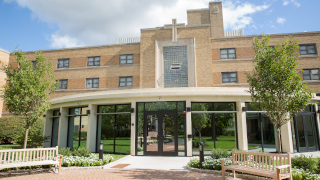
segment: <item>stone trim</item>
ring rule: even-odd
[[[53,70],[56,71],[62,71],[71,70],[75,70],[90,69],[95,69],[104,68],[115,67],[130,66],[140,66],[140,64],[120,64],[122,65],[117,65],[101,66],[88,66],[84,67],[70,68],[58,68]]]
[[[186,169],[192,172],[204,173],[209,174],[222,175],[222,171],[218,170],[201,169],[191,167],[188,165],[186,165]],[[242,174],[236,173],[236,178],[246,179],[255,180],[270,180],[271,178],[262,177],[248,174]],[[225,176],[232,176],[233,174],[229,172],[225,172]],[[234,179],[231,177],[226,177],[226,179]]]

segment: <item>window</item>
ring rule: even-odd
[[[236,57],[236,53],[235,48],[231,48],[227,49],[220,49],[220,53],[221,59],[235,59]]]
[[[86,88],[99,88],[99,78],[87,78],[86,81]]]
[[[222,82],[225,83],[237,83],[237,73],[235,72],[222,72]]]
[[[58,62],[58,67],[56,68],[69,68],[69,59],[59,59]]]
[[[87,66],[100,66],[100,57],[98,56],[96,57],[88,57]]]
[[[313,45],[300,45],[300,55],[306,55],[313,54],[317,54],[315,46],[315,44],[311,44]]]
[[[119,87],[133,86],[132,85],[132,76],[128,77],[120,77],[119,80]]]
[[[319,69],[304,69],[303,72],[303,80],[319,80]]]
[[[59,89],[67,89],[68,80],[66,79],[62,80],[60,80],[59,83]]]
[[[120,64],[133,64],[133,55],[131,54],[127,54],[129,55],[120,55],[119,60],[120,58]]]

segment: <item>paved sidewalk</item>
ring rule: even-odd
[[[204,179],[219,180],[223,178],[217,175],[192,172],[180,171],[151,170],[150,169],[146,170],[121,169],[86,169],[84,170],[62,170],[61,174],[49,173],[44,173],[28,175],[10,177],[1,179],[4,180],[32,180],[36,179],[41,180],[55,180],[59,179],[72,180],[94,180],[115,179],[180,179],[184,180],[199,179]]]

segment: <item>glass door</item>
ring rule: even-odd
[[[312,113],[302,113],[298,115],[297,115],[295,119],[296,132],[294,133],[297,135],[296,139],[296,143],[298,147],[298,152],[305,152],[316,151],[316,146],[315,131],[315,127],[313,115]]]
[[[57,118],[53,118],[52,131],[51,147],[54,147],[58,145],[58,140],[59,124],[59,117],[55,117]]]
[[[144,135],[143,139],[144,149],[144,155],[167,156],[178,156],[178,146],[177,123],[176,112],[157,111],[159,112],[146,112],[145,115]]]

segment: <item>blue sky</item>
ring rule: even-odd
[[[161,26],[171,23],[172,18],[177,18],[178,23],[187,23],[186,9],[208,8],[208,0],[119,0],[44,0],[0,0],[0,48],[12,52],[17,45],[21,50],[26,51],[40,50],[61,48],[110,44],[116,43],[116,38],[133,37],[140,36],[140,29]],[[244,29],[245,35],[302,32],[320,31],[320,0],[223,0],[224,26],[226,30]]]

